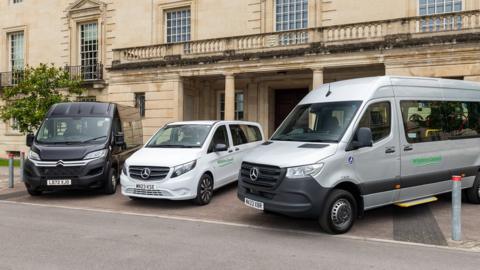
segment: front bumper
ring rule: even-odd
[[[37,166],[30,160],[26,158],[24,169],[24,178],[25,184],[28,188],[41,191],[75,189],[94,189],[103,187],[109,173],[108,164],[104,157],[100,159],[93,160],[81,166],[63,166],[49,167]],[[47,186],[47,180],[54,180],[56,179],[71,179],[72,184],[68,186]]]
[[[243,176],[239,178],[238,191],[238,198],[243,201],[247,198],[264,203],[264,209],[270,211],[294,217],[311,218],[318,218],[330,189],[323,187],[312,177],[308,177],[297,179],[291,179],[284,177],[278,180],[278,184],[273,188],[264,187],[253,184]]]
[[[120,177],[122,194],[125,196],[132,197],[156,199],[185,200],[194,199],[197,194],[197,189],[198,181],[200,177],[196,177],[195,169],[175,178],[170,178],[171,171],[165,179],[159,180],[148,180],[146,181],[134,179],[122,173]],[[150,186],[149,190],[141,187]]]

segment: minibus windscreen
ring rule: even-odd
[[[211,129],[211,125],[189,124],[191,125],[169,125],[161,129],[157,132],[146,146],[148,148],[201,148],[205,140]]]
[[[291,114],[287,118],[273,135],[272,140],[283,141],[319,142],[334,143],[339,142],[355,115],[362,102],[360,101],[347,101],[343,102],[338,102],[318,103],[301,105],[297,106]]]
[[[103,117],[54,117],[52,118],[47,118],[40,128],[36,138],[37,142],[47,144],[57,144],[90,143],[103,143],[107,140],[111,125],[111,119]]]

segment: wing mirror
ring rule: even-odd
[[[227,151],[228,149],[227,145],[223,144],[216,144],[214,148],[215,153],[216,152],[220,152]]]
[[[30,147],[32,146],[34,141],[34,136],[35,138],[34,134],[30,134],[32,133],[28,134],[27,133],[26,140],[26,144],[29,148]]]
[[[349,150],[354,150],[366,147],[370,147],[373,145],[371,129],[366,127],[362,127],[357,130],[357,131],[355,135],[355,138],[351,143]]]
[[[119,132],[114,135],[114,145],[117,146],[123,146],[125,144],[125,140],[123,132]]]

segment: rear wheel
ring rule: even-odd
[[[104,187],[104,193],[108,195],[114,194],[116,192],[117,184],[117,180],[115,172],[116,171],[112,168],[110,171]]]
[[[353,195],[349,192],[344,190],[336,189],[331,192],[326,201],[325,206],[319,218],[319,223],[322,229],[326,232],[330,234],[342,234],[348,232],[353,225],[357,214],[357,203]]]
[[[465,191],[468,202],[475,204],[480,204],[480,173],[478,173],[473,185],[473,186]]]
[[[209,204],[213,195],[213,178],[209,175],[207,174],[203,174],[198,184],[197,191],[197,196],[194,200],[194,202],[198,205],[204,205]]]

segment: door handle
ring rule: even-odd
[[[404,151],[409,151],[413,150],[413,147],[410,145],[405,145],[404,147]]]
[[[395,153],[395,147],[386,147],[385,152],[387,154]]]
[[[229,148],[228,153],[232,153],[233,151],[234,150],[230,149]]]
[[[235,151],[239,151],[240,150],[237,146],[237,148],[235,148]]]

